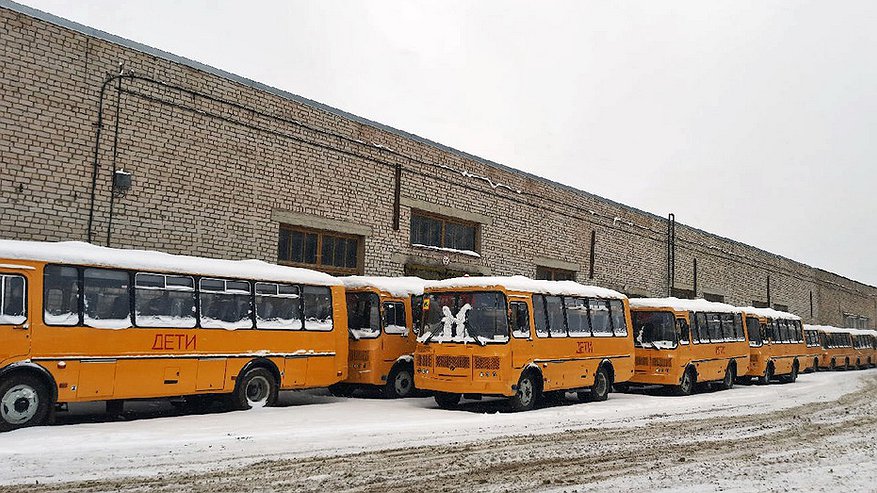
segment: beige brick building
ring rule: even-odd
[[[810,322],[874,327],[877,316],[877,288],[678,223],[670,236],[667,219],[494,163],[216,69],[15,4],[0,0],[0,238],[47,240],[88,240],[117,247],[135,247],[214,257],[278,260],[340,273],[440,276],[462,272],[567,277],[637,295],[696,295],[738,304],[769,304],[790,309]],[[125,193],[113,193],[113,168],[132,173],[132,187]]]

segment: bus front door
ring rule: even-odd
[[[27,356],[30,350],[30,322],[28,306],[34,298],[29,270],[12,268],[12,266],[1,266],[0,271],[0,367],[13,362]]]

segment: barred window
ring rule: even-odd
[[[334,274],[354,274],[361,273],[362,269],[361,251],[362,247],[362,237],[346,234],[281,225],[279,234],[278,249],[278,261],[282,264],[310,268]]]
[[[478,252],[480,249],[479,244],[479,224],[416,210],[411,210],[410,239],[412,245],[419,246],[428,246]]]

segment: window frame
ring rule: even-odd
[[[535,267],[535,275],[534,279],[539,280],[562,281],[569,280],[576,281],[577,271],[559,268],[553,268],[537,264]],[[540,272],[547,273],[550,277],[540,277]],[[562,278],[558,278],[558,274],[563,274]]]
[[[531,312],[530,305],[523,300],[518,299],[516,300],[509,300],[508,305],[510,313],[509,321],[510,331],[513,339],[529,340],[533,340],[533,323],[531,323]],[[517,330],[518,312],[516,307],[514,314],[517,316],[513,317],[511,316],[513,305],[518,306],[518,305],[522,306],[526,312],[527,330],[527,336],[519,335]]]
[[[0,324],[0,325],[19,326],[26,325],[30,319],[28,307],[28,277],[23,274],[0,272],[0,315],[1,317],[5,302],[5,278],[10,277],[15,277],[23,279],[22,307],[24,319],[21,323],[13,324]]]
[[[405,307],[405,302],[398,300],[381,300],[379,295],[379,312],[381,328],[381,333],[385,335],[407,337],[411,332],[408,322],[408,316]],[[387,331],[388,323],[387,325],[386,315],[388,312],[387,305],[394,305],[394,313],[399,313],[400,309],[403,319],[403,323],[401,326],[405,328],[405,330],[400,332],[395,332]],[[398,326],[400,325],[394,324],[392,324]]]
[[[195,329],[200,327],[200,298],[198,286],[200,281],[195,276],[187,274],[179,274],[143,271],[128,271],[133,280],[131,292],[131,310],[132,328],[154,329],[173,328],[173,329],[188,330]],[[194,326],[190,327],[144,326],[139,324],[137,318],[137,289],[158,290],[167,291],[167,277],[184,277],[192,280],[192,292],[195,308],[193,317],[195,321]],[[165,288],[155,288],[146,286],[138,288],[137,283],[137,278],[141,275],[147,275],[162,276],[165,283]],[[185,290],[180,290],[180,292],[185,292]]]
[[[279,265],[306,268],[336,275],[361,275],[364,271],[364,245],[365,241],[364,236],[336,231],[296,226],[281,222],[278,231],[278,237],[277,241],[278,249],[277,261]],[[317,238],[315,249],[315,257],[316,263],[298,262],[291,260],[291,241],[289,242],[287,255],[290,259],[281,259],[280,254],[280,236],[284,230],[290,233],[315,234]],[[356,267],[350,268],[323,264],[323,242],[325,236],[356,241],[357,246],[356,259]]]
[[[416,245],[423,245],[427,247],[446,249],[450,249],[454,248],[446,245],[446,239],[447,223],[451,223],[459,226],[470,227],[474,229],[473,242],[474,247],[472,251],[481,255],[481,245],[482,241],[481,228],[481,223],[435,213],[419,209],[413,208],[410,210],[409,231],[408,237],[409,241],[409,245],[416,248]],[[413,240],[413,224],[416,216],[419,216],[437,221],[441,224],[440,237],[440,245],[429,245],[425,243],[415,243]]]

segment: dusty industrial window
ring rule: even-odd
[[[724,303],[725,297],[722,295],[704,292],[703,297],[706,300],[711,302],[715,302]]]
[[[310,268],[334,274],[355,274],[362,273],[362,237],[346,234],[281,225],[279,234],[278,251],[278,260],[280,264]]]
[[[575,280],[575,272],[568,270],[545,267],[536,265],[536,279],[545,280]]]
[[[671,296],[682,299],[693,299],[697,296],[694,290],[678,288],[671,288]]]
[[[410,240],[412,245],[452,249],[476,252],[480,251],[479,238],[479,226],[475,223],[419,211],[413,209],[411,217],[411,225]]]

